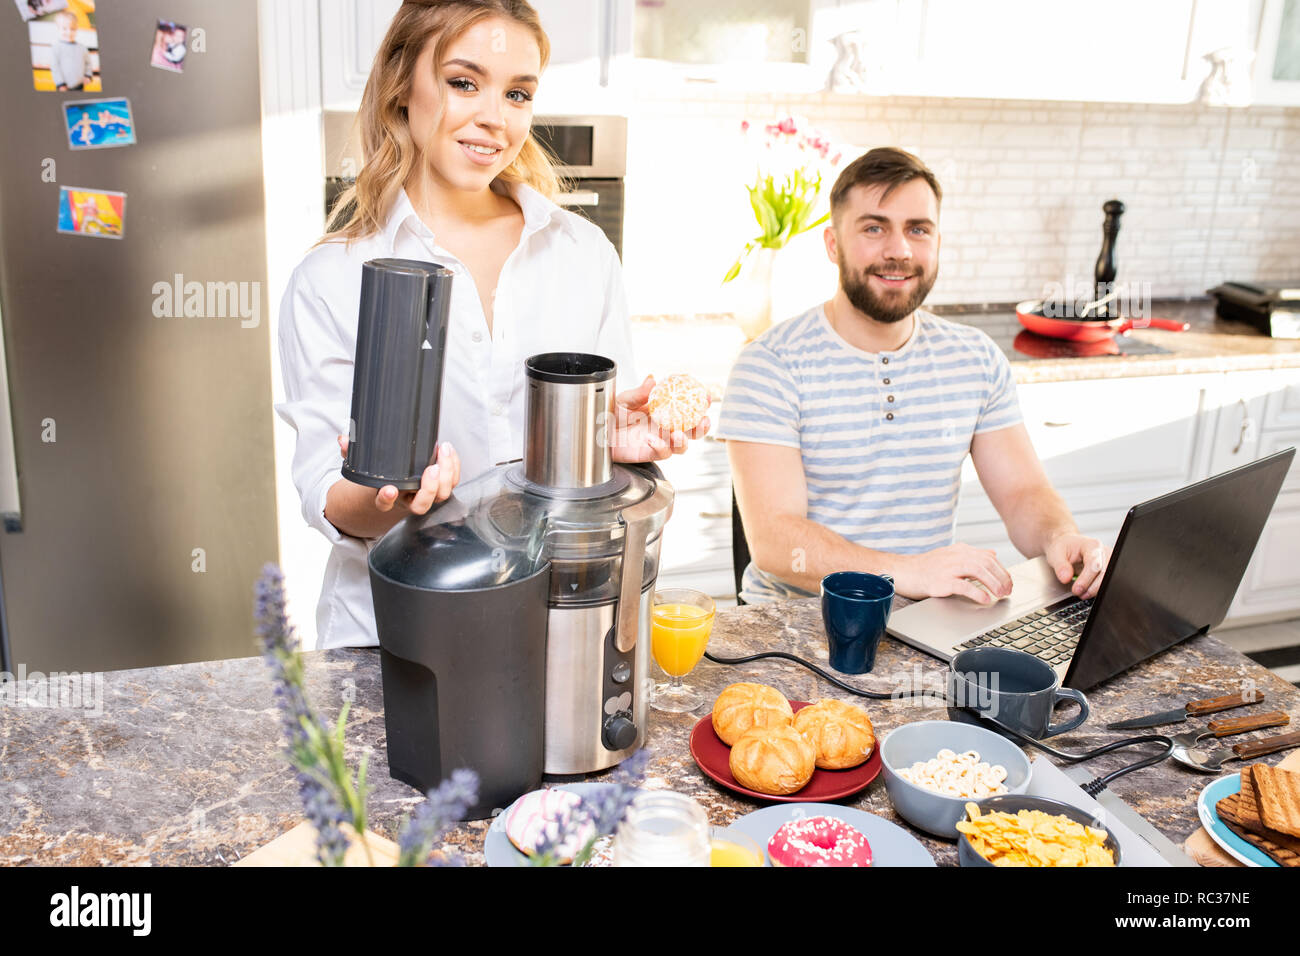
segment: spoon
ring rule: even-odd
[[[1222,764],[1228,760],[1249,759],[1300,746],[1300,731],[1237,744],[1230,748],[1225,748],[1213,751],[1202,750],[1194,747],[1176,747],[1171,755],[1178,762],[1194,770],[1209,773],[1218,773],[1222,768]]]

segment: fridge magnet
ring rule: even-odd
[[[188,28],[170,21],[158,20],[156,28],[150,63],[151,66],[179,73],[183,72],[185,59]]]
[[[74,150],[126,146],[136,142],[129,101],[126,97],[108,99],[68,101],[63,104],[69,147]]]
[[[120,239],[123,235],[126,193],[86,188],[60,186],[58,233]]]
[[[78,92],[101,92],[103,88],[99,72],[100,62],[94,0],[63,0],[55,10],[48,1],[41,8],[51,7],[52,12],[34,15],[28,22],[28,27],[34,88],[39,91]]]
[[[25,22],[65,9],[67,5],[67,0],[15,0],[20,14]]]

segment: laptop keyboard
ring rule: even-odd
[[[1026,651],[1054,666],[1068,661],[1074,652],[1092,606],[1093,599],[1070,598],[1065,601],[1036,611],[973,638],[955,647],[954,652],[977,647],[1008,647]]]

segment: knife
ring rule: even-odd
[[[1255,689],[1215,698],[1189,701],[1181,707],[1138,718],[1111,723],[1105,726],[1110,730],[1127,730],[1159,726],[1165,724],[1180,722],[1194,716],[1200,716],[1264,701],[1264,693]]]
[[[1196,730],[1173,736],[1175,746],[1190,748],[1201,740],[1210,737],[1218,738],[1263,729],[1288,725],[1290,718],[1284,711],[1271,711],[1263,713],[1231,718],[1210,720],[1204,730]]]

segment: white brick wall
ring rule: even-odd
[[[754,229],[743,186],[753,173],[739,138],[740,120],[767,121],[790,112],[804,116],[834,139],[861,149],[894,144],[914,151],[937,172],[944,190],[940,276],[930,303],[1008,302],[1040,295],[1047,283],[1064,283],[1069,276],[1089,281],[1101,241],[1102,202],[1115,197],[1126,203],[1117,252],[1121,281],[1149,283],[1154,297],[1196,296],[1225,279],[1300,277],[1300,108],[1257,107],[1239,109],[1131,104],[856,97],[827,94],[798,97],[699,93],[683,98],[638,97],[631,111],[625,240],[625,273],[633,315],[730,311],[733,298],[719,280]],[[777,260],[776,312],[783,318],[828,296],[837,278],[817,232],[798,238]]]

